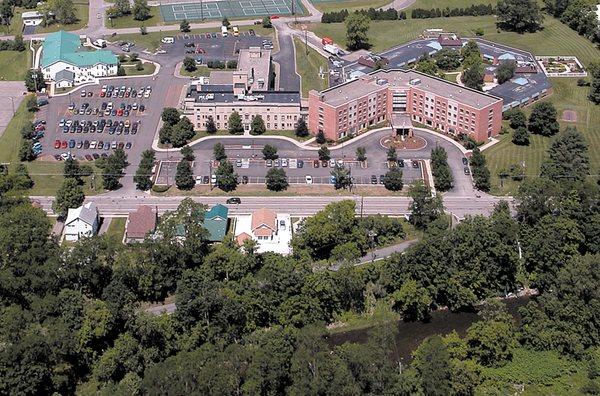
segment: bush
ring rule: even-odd
[[[158,193],[163,193],[169,190],[170,186],[166,185],[153,185],[152,187],[152,191]]]

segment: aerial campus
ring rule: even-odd
[[[0,394],[253,394],[354,395],[598,394],[600,358],[600,186],[600,5],[590,0],[113,0],[0,1],[0,225]]]

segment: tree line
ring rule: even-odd
[[[469,16],[476,16],[493,15],[496,11],[492,4],[474,4],[464,8],[457,7],[453,8],[447,7],[443,9],[437,8],[428,9],[418,8],[411,9],[411,19],[422,19],[446,17]]]
[[[398,12],[395,8],[389,8],[385,10],[381,9],[370,8],[368,9],[357,10],[352,13],[356,14],[360,14],[365,16],[371,20],[377,21],[384,20],[403,20],[407,18],[406,12],[402,11]],[[326,12],[322,14],[321,23],[339,23],[344,22],[351,13],[346,9],[338,11]]]

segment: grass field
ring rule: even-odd
[[[568,126],[576,126],[585,138],[590,148],[591,174],[597,174],[600,167],[600,135],[596,129],[600,123],[600,108],[587,100],[588,87],[578,87],[574,79],[566,79],[554,78],[552,82],[554,93],[547,99],[556,106],[560,120],[563,110],[567,109],[577,111],[578,123],[561,123],[561,130]],[[507,169],[510,165],[525,162],[526,176],[535,177],[539,175],[540,165],[546,157],[546,152],[553,138],[532,135],[530,146],[516,146],[511,141],[511,136],[509,134],[502,136],[502,141],[484,152],[492,175],[493,193],[506,194],[515,192],[520,183],[508,180],[504,180],[504,186],[500,189],[499,170]],[[530,108],[525,109],[529,112]]]
[[[36,28],[35,33],[46,33],[55,32],[61,30],[66,30],[68,31],[81,29],[86,26],[88,22],[89,4],[87,1],[76,1],[74,2],[77,18],[78,16],[78,21],[73,24],[66,25],[58,24],[52,24],[46,27],[41,25]],[[26,11],[30,11],[32,10],[27,10],[21,7],[15,7],[14,15],[9,26],[9,32],[11,35],[21,33],[23,29],[21,14]],[[6,33],[6,26],[1,30]]]
[[[113,18],[109,22],[109,18],[105,18],[105,24],[107,28],[112,28],[116,29],[134,27],[149,26],[153,26],[164,25],[164,23],[161,19],[159,15],[158,7],[150,7],[150,13],[151,17],[149,19],[142,21],[136,20],[133,18],[133,14],[131,14],[117,18]]]
[[[294,38],[296,61],[296,68],[297,72],[301,77],[302,96],[306,98],[310,90],[314,89],[318,91],[325,90],[328,86],[327,72],[328,70],[328,60],[322,56],[312,48],[308,47],[308,55],[305,46],[300,39]],[[319,77],[319,72],[320,68],[324,74],[324,78]]]
[[[209,68],[205,66],[198,66],[197,69],[191,72],[187,71],[185,68],[181,67],[180,72],[180,76],[192,77],[209,76],[212,69]]]
[[[144,35],[140,33],[126,34],[117,35],[113,37],[110,36],[104,37],[111,42],[122,41],[134,42],[139,47],[134,50],[139,52],[140,48],[154,51],[162,45],[161,40],[165,37],[171,37],[181,33],[177,31],[165,32],[150,32]],[[253,28],[257,35],[274,38],[275,33],[274,29],[267,29],[260,26],[240,26],[238,31],[247,31]],[[220,29],[214,28],[207,29],[194,29],[189,34],[213,32],[216,32]]]
[[[0,80],[14,81],[23,80],[27,71],[31,65],[31,53],[28,49],[24,51],[0,51]]]
[[[372,7],[377,8],[383,7],[391,3],[391,0],[343,0],[339,1],[333,0],[327,1],[311,1],[315,8],[322,12],[326,12],[339,11],[343,9],[346,9],[350,11],[362,9],[367,9]]]
[[[443,9],[447,7],[452,9],[453,8],[465,8],[470,6],[474,4],[491,4],[496,5],[496,0],[446,0],[442,1],[436,0],[417,0],[413,5],[406,9],[406,10],[410,16],[410,10],[416,8],[428,9],[437,8]]]
[[[143,63],[143,69],[141,70],[137,70],[135,65],[123,65],[123,67],[125,71],[127,76],[131,76],[150,75],[155,72],[156,66],[152,63]]]

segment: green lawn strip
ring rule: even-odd
[[[300,39],[294,38],[296,58],[296,67],[297,73],[301,76],[302,96],[304,97],[308,97],[308,92],[313,89],[319,91],[326,89],[328,86],[327,72],[328,74],[328,60],[313,49],[304,45]],[[319,69],[321,68],[324,74],[324,78],[319,77]]]
[[[110,21],[109,18],[105,18],[105,26],[110,29],[115,29],[147,26],[157,26],[166,24],[161,20],[159,14],[158,7],[150,7],[150,18],[143,21],[134,19],[133,14],[125,15],[117,18],[113,18]]]
[[[33,114],[27,111],[26,104],[28,98],[24,98],[16,111],[14,116],[6,128],[6,129],[0,138],[0,162],[6,163],[7,162],[14,164],[19,162],[19,157],[18,155],[21,144],[21,130],[24,125],[33,119]]]
[[[392,0],[344,0],[340,1],[332,0],[327,1],[312,1],[313,5],[322,12],[326,12],[339,11],[345,9],[352,11],[361,9],[376,8],[384,7],[390,4]]]
[[[15,81],[24,80],[25,75],[31,64],[31,52],[27,49],[23,51],[0,51],[0,80]]]
[[[193,71],[188,71],[184,68],[182,66],[180,70],[180,75],[190,77],[194,77],[209,76],[211,71],[215,70],[216,69],[211,69],[205,66],[199,66]]]
[[[564,78],[553,78],[551,81],[554,92],[548,99],[557,107],[559,122],[562,117],[562,112],[567,109],[577,111],[578,123],[571,123],[561,122],[561,129],[570,126],[575,126],[584,136],[590,148],[589,152],[591,168],[591,174],[597,174],[600,167],[600,151],[595,148],[600,147],[600,136],[597,132],[597,127],[600,123],[600,108],[587,100],[588,87],[577,87],[576,79]],[[547,150],[553,139],[552,137],[547,137],[532,135],[529,146],[517,146],[511,142],[511,134],[501,136],[501,142],[484,151],[492,177],[493,192],[499,194],[514,194],[520,183],[505,179],[501,188],[498,172],[503,169],[507,169],[513,164],[525,163],[526,177],[538,177],[541,164],[546,157]],[[531,107],[524,109],[527,114],[531,111]]]
[[[163,37],[172,37],[182,32],[177,31],[164,31],[162,32],[149,32],[143,36],[141,33],[124,34],[113,36],[107,36],[106,39],[112,42],[119,41],[126,41],[135,43],[137,47],[134,51],[138,52],[144,49],[155,51],[162,44],[161,41]],[[274,29],[266,29],[259,26],[240,26],[238,31],[247,31],[253,28],[257,35],[274,38]],[[205,29],[195,29],[187,34],[208,33],[218,32],[219,28],[207,28]],[[165,45],[164,49],[168,50],[169,45]]]
[[[303,142],[311,138],[313,137],[310,135],[306,137],[300,137],[296,136],[295,131],[291,130],[268,130],[261,136],[282,136],[286,137],[291,138],[300,142]]]
[[[35,28],[35,33],[48,33],[55,32],[60,30],[64,30],[68,31],[77,30],[81,29],[87,26],[89,15],[89,4],[86,2],[75,2],[76,15],[78,19],[75,23],[71,24],[60,24],[56,23],[49,25],[45,27],[41,25]],[[18,19],[21,19],[20,14]]]
[[[110,219],[110,223],[106,232],[105,235],[110,238],[117,242],[121,242],[123,238],[125,231],[126,218],[122,217],[114,217]],[[108,221],[105,218],[104,221]]]
[[[143,63],[143,69],[138,71],[135,65],[136,64],[123,65],[123,67],[125,71],[127,76],[131,76],[150,75],[155,72],[156,66],[152,63]]]
[[[417,8],[426,9],[433,9],[435,8],[444,9],[447,7],[451,9],[456,8],[466,8],[472,5],[485,4],[491,4],[496,6],[496,0],[444,0],[442,3],[438,0],[417,0],[416,2],[405,10],[410,18],[410,10]]]

